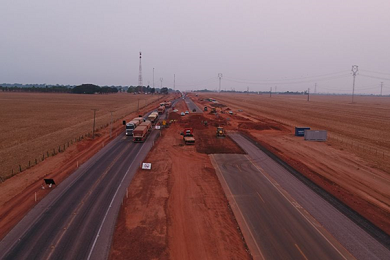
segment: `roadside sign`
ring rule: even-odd
[[[151,169],[151,165],[152,167],[151,163],[143,163],[142,165],[142,169],[152,170]]]

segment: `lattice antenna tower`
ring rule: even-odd
[[[138,82],[138,86],[143,86],[142,77],[142,66],[141,64],[142,54],[143,53],[139,52],[139,73]]]

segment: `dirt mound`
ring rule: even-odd
[[[175,112],[170,112],[169,115],[168,120],[181,120],[181,115],[179,113]]]

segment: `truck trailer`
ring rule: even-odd
[[[146,139],[149,132],[147,126],[143,125],[140,125],[136,127],[133,132],[133,142],[144,142]]]
[[[152,129],[152,125],[151,121],[147,120],[143,122],[139,125],[142,126],[146,126],[148,131],[151,131]]]
[[[160,106],[158,109],[158,114],[160,114],[160,115],[164,113],[165,111],[165,106]]]
[[[150,114],[147,118],[147,120],[151,122],[153,124],[157,121],[158,115],[151,113],[153,114]]]

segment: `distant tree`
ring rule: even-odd
[[[132,93],[136,92],[136,87],[132,86],[130,86],[127,91],[128,93]]]
[[[156,91],[156,89],[155,88],[151,88],[150,91],[153,95]]]
[[[160,94],[168,94],[168,89],[169,88],[166,87],[162,88],[160,92],[162,93]]]
[[[73,93],[82,94],[93,94],[97,92],[100,92],[100,87],[96,85],[90,84],[82,84],[82,85],[74,87],[72,91]]]

